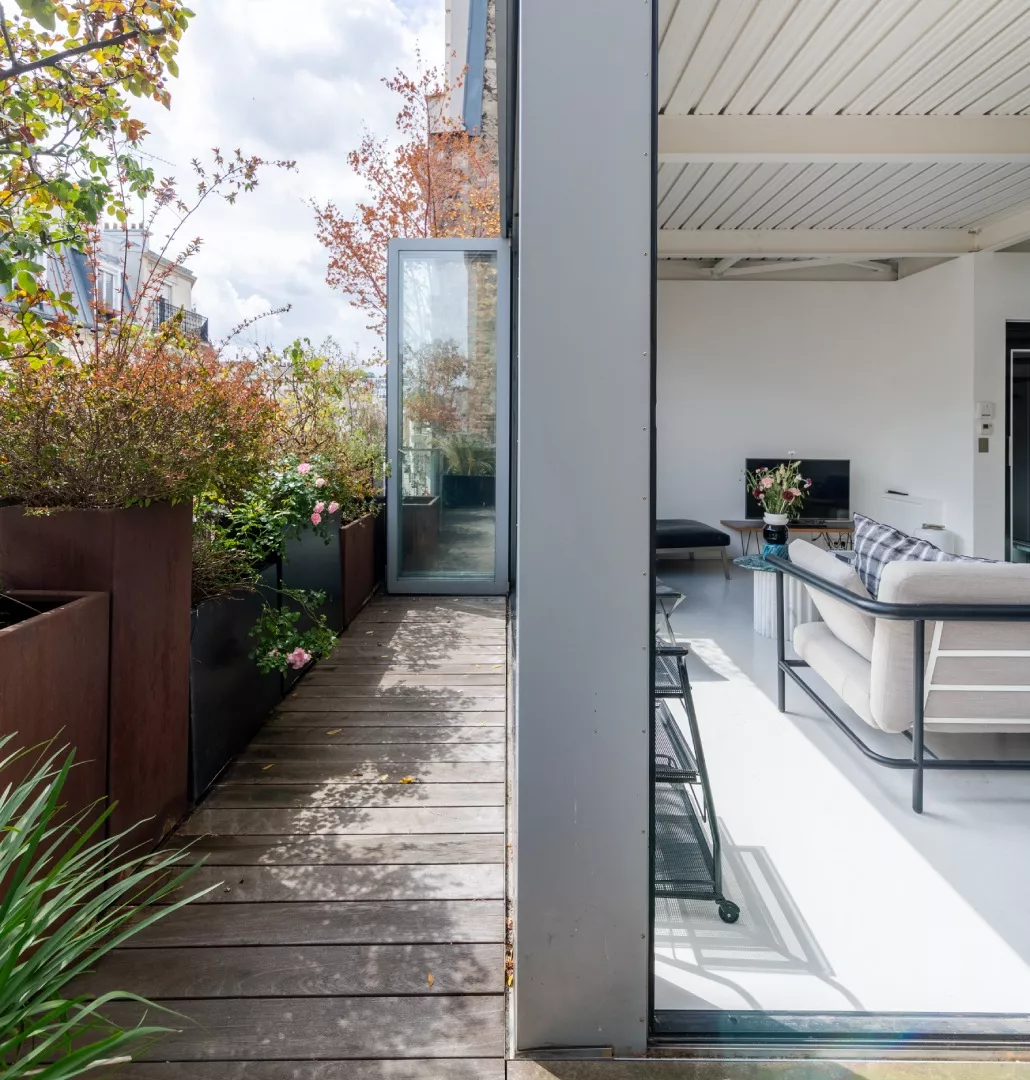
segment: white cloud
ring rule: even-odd
[[[180,78],[172,83],[172,112],[144,102],[134,109],[153,132],[145,148],[158,175],[175,174],[185,195],[192,187],[191,159],[208,157],[213,147],[297,162],[297,172],[265,171],[258,189],[230,206],[218,199],[208,202],[179,239],[202,236],[203,248],[188,265],[198,278],[193,297],[197,309],[210,318],[212,335],[219,339],[246,315],[291,303],[291,312],[259,323],[250,336],[278,346],[303,335],[317,341],[329,334],[367,355],[379,342],[365,327],[365,317],[325,284],[326,254],[315,238],[310,200],[332,200],[346,210],[362,192],[348,167],[345,155],[359,143],[364,125],[381,135],[391,135],[398,102],[380,81],[399,67],[413,72],[417,47],[430,66],[442,65],[444,57],[443,0],[262,0],[192,0],[196,15],[181,44]]]

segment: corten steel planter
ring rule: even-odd
[[[265,601],[277,603],[278,567],[274,561],[262,571],[260,590],[206,601],[192,612],[190,686],[190,800],[196,803],[232,758],[241,753],[282,698],[280,673],[262,674],[250,654],[256,645],[252,633]]]
[[[101,592],[80,593],[11,591],[8,596],[43,611],[0,631],[0,735],[17,734],[4,751],[5,755],[19,748],[28,748],[52,740],[55,751],[67,745],[75,748],[75,760],[62,794],[69,814],[74,814],[103,799],[107,793],[108,658],[109,596]],[[1,780],[4,784],[25,778],[37,758],[34,754],[13,765]]]
[[[30,516],[14,506],[0,510],[0,578],[9,588],[105,591],[110,594],[110,628],[108,758],[108,792],[117,805],[110,821],[111,832],[123,831],[146,818],[152,818],[133,833],[133,842],[156,843],[172,828],[187,807],[190,604],[192,519],[189,505],[155,504],[139,508],[61,511],[47,516]]]
[[[366,604],[374,591],[376,583],[375,548],[375,515],[367,514],[341,527],[340,535],[343,584],[343,610],[344,626],[349,625]]]
[[[385,496],[378,495],[375,500],[378,508],[374,518],[374,571],[376,584],[385,584],[387,563],[387,501]]]

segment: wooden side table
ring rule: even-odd
[[[822,538],[831,550],[846,550],[852,547],[854,524],[853,520],[839,521],[828,520],[823,522],[788,525],[788,535]],[[760,556],[762,543],[761,538],[764,522],[756,519],[744,520],[721,520],[719,524],[738,534],[740,540],[742,556],[747,557],[750,551],[751,537],[756,538],[756,550]]]

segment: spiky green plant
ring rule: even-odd
[[[144,1022],[126,1029],[103,1015],[112,1002],[132,1002],[144,1013],[158,1008],[140,996],[122,990],[95,996],[77,994],[68,984],[91,969],[101,956],[204,893],[172,899],[196,867],[176,867],[182,850],[155,856],[122,852],[127,833],[104,838],[102,828],[112,808],[69,813],[60,798],[76,755],[67,747],[53,752],[50,743],[39,752],[25,779],[9,781],[0,792],[0,1076],[5,1080],[68,1080],[95,1069],[131,1060],[134,1049],[173,1029]],[[40,748],[11,752],[12,735],[0,738],[0,777]]]

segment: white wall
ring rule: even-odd
[[[691,517],[711,523],[744,516],[743,470],[745,458],[795,451],[802,458],[851,458],[853,510],[886,517],[879,497],[888,487],[942,501],[944,524],[958,534],[962,553],[974,551],[974,485],[973,257],[950,262],[896,282],[661,282],[659,287],[658,466],[658,511],[660,517]]]
[[[982,253],[971,257],[975,268],[975,350],[974,401],[988,401],[996,403],[995,434],[990,440],[988,454],[974,453],[975,492],[975,544],[977,553],[990,558],[1004,558],[1005,504],[1006,471],[1005,410],[1007,395],[1006,380],[1006,320],[1030,321],[1030,254],[1014,253]]]

